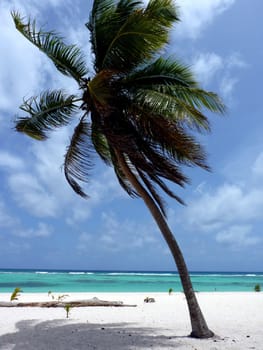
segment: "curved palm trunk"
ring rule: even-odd
[[[197,338],[209,338],[214,336],[214,334],[208,327],[198,303],[192,284],[190,277],[182,252],[169,227],[164,217],[152,198],[129,169],[122,155],[116,154],[118,159],[118,163],[126,177],[130,182],[144,201],[156,222],[165,240],[169,247],[175,261],[181,281],[186,298],[190,315],[192,330],[190,336]]]

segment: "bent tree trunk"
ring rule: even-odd
[[[181,250],[162,213],[152,198],[140,183],[131,171],[122,155],[118,153],[117,156],[119,165],[127,178],[144,201],[160,230],[172,254],[177,267],[187,302],[189,311],[192,329],[190,336],[196,338],[209,338],[214,336],[214,334],[208,327],[201,310],[194,292],[189,273]]]

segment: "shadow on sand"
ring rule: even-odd
[[[181,337],[172,337],[161,335],[156,335],[156,329],[146,328],[139,328],[132,324],[118,323],[113,324],[69,323],[64,320],[56,320],[43,322],[39,322],[35,320],[20,321],[16,324],[17,332],[6,334],[0,337],[0,350],[85,350],[89,349],[108,350],[123,350],[146,349],[173,349],[180,348],[185,342],[187,338]]]

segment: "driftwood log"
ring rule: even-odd
[[[68,304],[71,307],[104,307],[108,306],[109,307],[135,307],[138,305],[125,304],[121,301],[107,301],[101,300],[95,297],[96,298],[86,300],[70,301],[56,301],[32,302],[20,302],[16,301],[8,302],[1,302],[0,300],[0,307],[44,307],[48,308],[53,307],[61,307],[65,308]]]

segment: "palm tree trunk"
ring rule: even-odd
[[[189,311],[192,329],[190,336],[196,338],[209,338],[214,336],[214,334],[208,327],[205,320],[195,295],[190,277],[182,252],[162,213],[152,198],[137,179],[128,166],[124,158],[121,154],[116,152],[118,163],[126,177],[143,200],[151,213],[163,236],[172,254],[177,267],[187,302]]]

